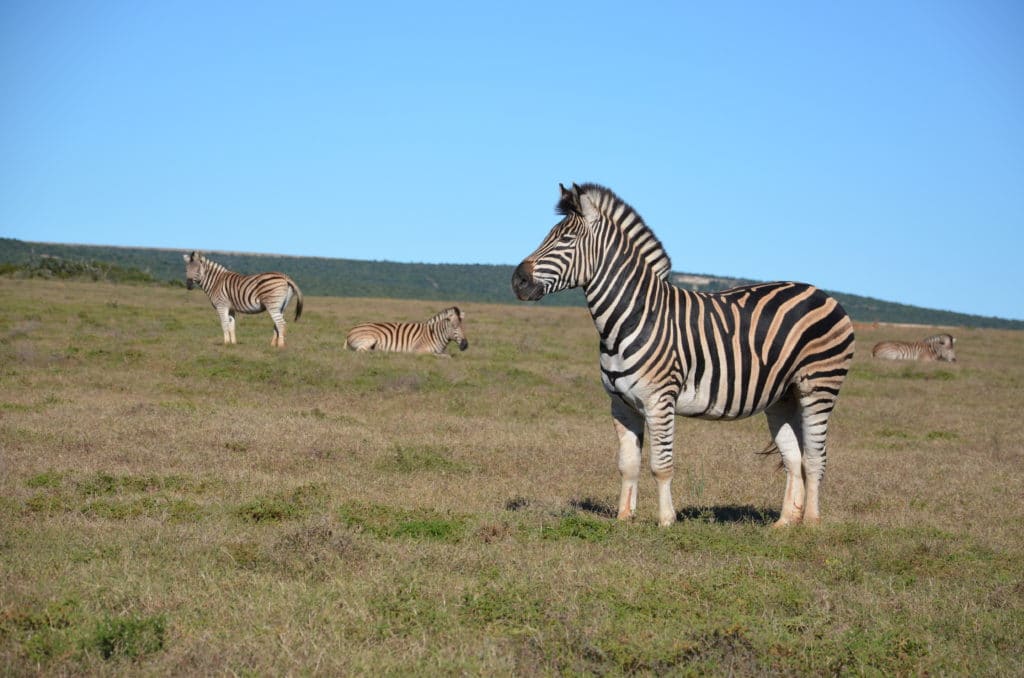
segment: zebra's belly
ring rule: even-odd
[[[260,313],[266,310],[266,308],[263,304],[247,305],[233,304],[232,309],[236,312],[247,314],[253,314]]]
[[[724,390],[714,389],[710,383],[694,384],[692,373],[681,385],[674,381],[679,375],[673,377],[644,374],[633,366],[628,365],[618,356],[601,355],[601,373],[603,386],[609,394],[620,398],[637,411],[642,413],[646,411],[667,392],[678,392],[675,404],[675,412],[680,416],[721,420],[742,419],[763,410],[732,403],[727,407]]]

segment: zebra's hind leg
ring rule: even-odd
[[[806,489],[806,498],[804,514],[804,522],[808,524],[816,524],[820,522],[819,493],[820,484],[825,472],[826,460],[826,441],[828,422],[836,400],[828,392],[816,393],[800,398],[800,406],[803,446],[802,470]]]
[[[280,312],[268,311],[274,323],[274,334],[271,340],[271,345],[282,349],[285,345],[285,320],[283,316]]]
[[[786,486],[780,518],[773,525],[777,527],[800,523],[803,518],[806,497],[802,461],[802,440],[804,428],[801,408],[791,393],[787,393],[782,399],[765,410],[771,435],[782,457],[782,464],[786,472]]]
[[[611,410],[617,435],[619,440],[618,467],[622,479],[617,516],[618,520],[629,520],[636,516],[638,482],[640,470],[644,430],[644,420],[641,415],[615,395],[611,397]]]

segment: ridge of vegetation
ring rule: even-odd
[[[307,295],[431,300],[445,302],[517,303],[510,289],[509,281],[514,269],[513,265],[403,263],[395,262],[211,251],[203,252],[234,271],[250,273],[273,270],[285,272],[295,279]],[[161,282],[184,285],[180,250],[32,242],[0,237],[0,275],[55,278],[82,278],[115,282]],[[839,301],[855,321],[865,323],[877,322],[1024,330],[1024,321],[931,309],[842,292],[828,291]],[[670,277],[679,287],[696,291],[718,291],[758,281],[731,277],[675,272]],[[550,296],[538,303],[549,306],[584,306],[584,297],[578,289]]]

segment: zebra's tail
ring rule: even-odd
[[[300,289],[296,283],[289,278],[289,284],[295,292],[296,296],[296,307],[294,320],[297,322],[301,315],[303,308],[303,297]]]
[[[754,453],[756,454],[764,456],[775,454],[781,454],[781,453],[776,443],[772,441],[763,449]],[[777,469],[783,469],[784,465],[782,461],[780,455],[780,458]]]

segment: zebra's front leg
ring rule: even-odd
[[[634,518],[636,512],[638,483],[641,461],[641,451],[643,443],[644,421],[642,416],[617,396],[613,395],[611,399],[611,409],[616,432],[619,440],[618,467],[622,479],[617,518],[622,521]]]
[[[223,344],[226,345],[233,343],[233,331],[234,319],[230,314],[229,308],[224,307],[216,308],[221,323],[223,338]]]
[[[676,520],[676,514],[672,497],[671,484],[674,473],[673,446],[675,420],[674,399],[666,399],[658,403],[647,413],[647,425],[651,438],[650,466],[657,483],[658,497],[658,526],[666,527],[672,525]]]

